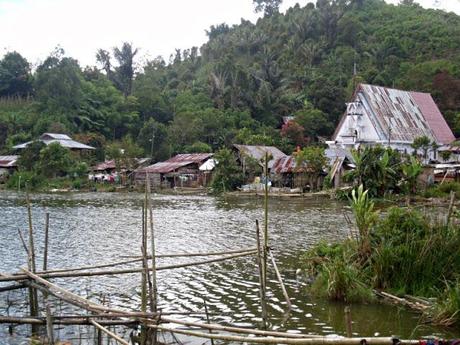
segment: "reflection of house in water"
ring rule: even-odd
[[[210,172],[213,168],[214,164],[207,163],[213,155],[212,153],[195,153],[191,154],[179,154],[166,161],[156,163],[147,167],[135,170],[135,180],[136,184],[144,184],[148,174],[152,188],[153,187],[165,188],[184,187],[194,188],[207,185],[210,180]]]
[[[17,169],[18,168],[17,161],[20,157],[16,155],[9,155],[7,156],[0,156],[0,182],[1,182],[7,179],[10,174],[14,173]]]

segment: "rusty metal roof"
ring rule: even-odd
[[[422,113],[425,119],[428,123],[434,133],[438,143],[444,144],[448,144],[455,141],[455,137],[444,118],[439,109],[432,98],[430,94],[426,93],[415,92],[411,92],[411,96],[415,101]]]
[[[150,173],[169,173],[174,171],[182,167],[192,164],[200,164],[208,159],[214,155],[211,153],[196,153],[192,154],[179,154],[163,162],[159,162],[144,168],[138,169],[137,172]]]
[[[275,160],[271,169],[271,172],[275,174],[291,173],[292,172],[296,169],[296,162],[295,157],[291,156],[285,156],[279,158]]]
[[[249,145],[242,145],[234,144],[234,146],[241,154],[249,156],[257,160],[257,161],[261,161],[265,156],[266,152],[273,157],[268,163],[268,167],[271,169],[276,159],[288,156],[277,148],[273,146]]]
[[[0,168],[5,168],[16,167],[17,165],[17,161],[19,158],[19,156],[17,155],[10,155],[6,156],[0,156]]]
[[[417,92],[406,91],[365,84],[360,84],[354,94],[353,101],[359,101],[363,106],[363,113],[367,115],[378,134],[381,139],[402,142],[413,142],[415,138],[422,136],[426,136],[440,144],[448,144],[456,139],[438,108],[434,102],[430,94]],[[333,137],[334,141],[338,135],[338,131],[348,114],[345,112],[337,129]]]

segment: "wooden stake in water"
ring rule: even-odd
[[[53,320],[49,304],[47,304],[46,307],[46,326],[47,330],[48,344],[53,345],[54,345],[54,339],[53,324]]]
[[[256,219],[256,231],[257,253],[257,260],[259,275],[259,293],[261,302],[262,314],[263,328],[267,330],[267,318],[268,320],[266,301],[266,287],[264,279],[264,270],[262,257],[263,255],[261,248],[260,241],[260,232],[259,223]]]
[[[205,298],[204,300],[203,298],[205,311],[207,322],[209,324],[210,324],[210,320],[207,306]],[[214,339],[211,338],[211,345],[214,345]],[[213,333],[211,329],[209,329],[209,333],[211,334]]]
[[[151,258],[152,276],[152,280],[151,301],[152,299],[151,312],[157,312],[158,296],[157,284],[156,275],[156,257],[155,238],[153,224],[153,211],[151,203],[150,194],[150,180],[147,173],[147,184],[148,198],[147,202],[149,211],[150,219],[149,218],[150,224],[150,229],[151,251]]]
[[[347,337],[350,338],[352,337],[352,325],[351,310],[349,306],[346,306],[344,310],[345,316],[346,327]]]
[[[43,271],[45,271],[47,270],[48,252],[49,232],[49,213],[46,213],[45,216],[45,243],[44,250],[43,267]]]
[[[268,156],[268,151],[265,154],[264,171],[265,169],[265,183],[264,206],[264,241],[263,254],[263,258],[264,266],[263,264],[264,272],[263,276],[264,280],[264,286],[267,287],[267,267],[269,243],[268,236]]]
[[[28,192],[26,192],[26,199],[28,216],[29,232],[29,244],[28,248],[29,256],[28,260],[30,269],[34,274],[36,271],[35,257],[34,240],[33,232],[32,215],[30,201]],[[29,294],[30,312],[32,317],[38,316],[38,296],[36,288],[30,287],[29,290]],[[38,329],[36,325],[32,325],[32,334],[38,334]]]

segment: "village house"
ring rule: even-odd
[[[9,175],[10,175],[16,171],[18,167],[17,160],[18,162],[19,156],[17,155],[10,155],[6,156],[0,156],[0,182],[6,181]]]
[[[210,172],[215,164],[209,162],[213,155],[212,153],[193,153],[191,154],[179,154],[163,162],[159,162],[144,168],[136,169],[134,173],[135,184],[144,184],[148,174],[150,181],[151,187],[156,188],[170,188],[181,187],[195,188],[207,185],[210,181]]]
[[[137,169],[145,167],[149,165],[151,161],[151,158],[135,158],[130,160],[129,164],[123,160],[117,163],[114,159],[105,161],[97,164],[91,168],[91,172],[92,172],[89,176],[90,179],[97,181],[107,181],[111,182],[115,180],[115,177],[120,178],[122,184],[125,184],[129,179],[133,172]]]
[[[330,148],[358,149],[361,145],[381,145],[395,149],[401,152],[411,154],[415,150],[412,146],[415,139],[424,136],[428,137],[431,142],[440,147],[451,143],[456,139],[430,94],[418,92],[406,91],[364,84],[360,84],[357,88],[333,135],[332,140],[327,142]],[[435,148],[430,148],[428,160],[438,160],[438,153]]]
[[[264,161],[266,153],[268,153],[269,159],[268,163],[268,167],[269,173],[274,163],[277,159],[288,156],[274,146],[250,145],[244,145],[234,144],[233,146],[235,151],[238,163],[242,166],[243,174],[246,176],[251,175],[249,167],[252,162],[256,163],[262,170],[264,166]],[[250,178],[254,176],[249,176]]]
[[[52,143],[59,143],[60,145],[69,149],[72,151],[81,153],[82,152],[91,150],[95,150],[95,148],[76,141],[72,139],[72,138],[65,134],[49,133],[43,133],[37,140],[42,142],[46,145],[50,145]],[[30,141],[25,143],[14,146],[13,145],[13,149],[20,150],[24,149],[34,141]]]

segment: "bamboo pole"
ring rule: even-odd
[[[17,317],[10,317],[0,316],[0,324],[25,324],[46,325],[47,323],[46,318]],[[52,317],[52,325],[91,325],[90,320],[94,318],[89,317],[61,319],[57,317]],[[131,319],[127,320],[102,320],[104,319],[98,321],[99,324],[111,326],[120,325],[134,325],[139,324],[139,321]]]
[[[264,255],[263,260],[264,276],[263,274],[264,282],[264,286],[267,287],[267,271],[268,251],[268,247],[269,243],[268,236],[268,152],[265,152],[265,160],[264,164],[265,176],[265,182],[264,205],[264,241],[263,253]]]
[[[93,320],[90,320],[90,324],[91,323],[98,329],[107,334],[107,335],[115,340],[121,344],[125,345],[129,345],[129,343],[120,337],[97,322]]]
[[[36,274],[43,278],[53,278],[76,277],[92,276],[111,275],[141,273],[145,268],[131,268],[127,269],[113,270],[93,271],[71,272],[43,273],[39,272]],[[249,251],[241,253],[222,257],[188,263],[161,266],[157,266],[157,271],[175,269],[211,263],[218,262],[241,257],[252,255],[256,253],[256,251]],[[16,281],[20,281],[28,279],[27,275],[23,274],[16,274],[14,275],[4,275],[0,276],[0,282]]]
[[[53,345],[54,345],[54,339],[53,324],[53,320],[49,304],[47,304],[46,307],[46,326],[47,330],[48,344]]]
[[[48,251],[49,233],[49,213],[46,213],[45,216],[45,241],[43,263],[43,271],[46,271],[47,269],[48,255]]]
[[[363,341],[370,345],[393,345],[395,340],[396,339],[388,337],[352,338],[334,338],[330,337],[308,338],[298,339],[275,337],[271,338],[263,337],[239,336],[212,333],[212,334],[201,332],[169,328],[155,325],[151,325],[149,326],[159,330],[207,339],[213,339],[238,342],[270,344],[275,344],[316,345],[320,344],[335,345],[358,345],[363,344]],[[414,345],[419,344],[419,340],[399,340],[399,344],[406,345]]]
[[[156,256],[155,237],[153,223],[153,211],[151,203],[150,195],[149,194],[148,204],[150,219],[150,229],[151,251],[151,256],[152,278],[152,295],[151,297],[152,301],[152,305],[151,312],[157,312],[158,296],[157,284],[156,273]],[[147,179],[149,193],[150,191],[150,179]]]
[[[206,320],[208,324],[210,324],[210,320],[208,312],[207,303],[206,305],[206,301],[207,300],[203,299],[204,305],[206,316]],[[214,339],[211,339],[211,345],[214,345]],[[212,330],[210,329],[209,328],[209,333],[212,334]]]
[[[30,264],[29,268],[32,272],[36,272],[35,256],[34,239],[33,232],[32,215],[30,201],[28,192],[26,192],[26,199],[28,219],[29,231],[28,237],[29,241],[28,252],[29,254],[28,261]],[[33,316],[38,316],[38,297],[37,290],[30,286],[29,291],[30,314]],[[36,326],[32,325],[32,333],[33,335],[38,333],[38,330]]]
[[[120,266],[143,261],[143,256],[134,256],[134,259],[127,260],[111,263],[99,265],[94,265],[84,266],[72,268],[64,268],[60,269],[48,270],[41,271],[35,273],[42,274],[54,273],[63,272],[70,272],[88,270],[118,266]],[[233,254],[243,253],[256,250],[255,246],[254,248],[250,248],[218,252],[198,253],[185,253],[163,254],[156,254],[155,257],[158,258],[190,257],[211,256],[215,256]],[[151,255],[147,255],[147,259],[151,260],[152,256]],[[28,252],[26,247],[25,249],[27,253]]]
[[[235,333],[247,334],[265,336],[274,336],[292,338],[318,338],[322,336],[317,335],[302,334],[282,332],[262,330],[230,326],[226,326],[218,324],[205,324],[196,322],[180,320],[162,316],[161,319],[164,323],[165,322],[173,323],[185,326],[193,327],[197,327],[205,329]],[[141,320],[148,324],[152,321]]]
[[[269,253],[277,278],[282,290],[282,292],[286,301],[286,302],[288,308],[288,312],[292,307],[292,305],[288,294],[282,278],[277,266],[275,259],[271,251],[269,251]]]
[[[267,313],[266,294],[266,287],[264,283],[264,278],[263,267],[262,256],[263,254],[261,250],[260,239],[260,232],[259,223],[256,219],[256,230],[257,252],[257,257],[256,255],[257,260],[259,275],[259,292],[261,304],[262,312],[262,317],[263,327],[266,331],[267,327],[267,323],[268,317]]]

